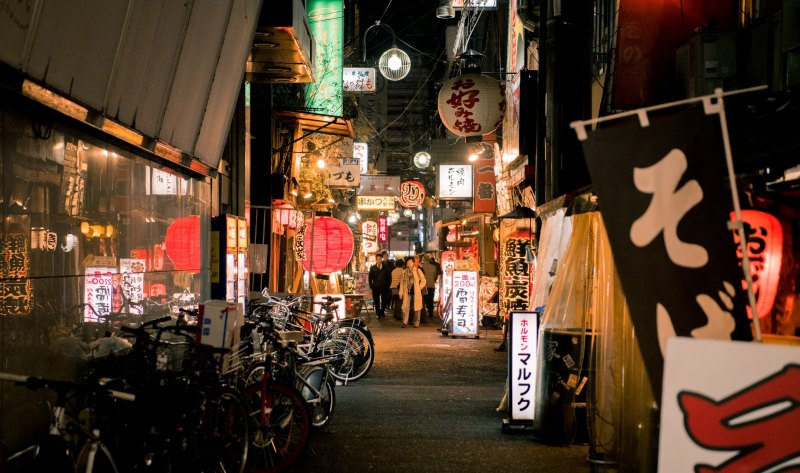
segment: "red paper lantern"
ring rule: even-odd
[[[414,180],[409,180],[401,183],[400,188],[400,193],[399,202],[402,207],[407,208],[417,208],[421,206],[426,196],[426,193],[424,185],[418,181]]]
[[[315,217],[307,226],[305,234],[304,251],[305,257],[302,261],[304,269],[319,274],[329,274],[343,269],[349,262],[353,254],[354,246],[354,240],[352,232],[347,224],[332,217]]]
[[[464,137],[473,136],[480,136],[493,132],[502,122],[505,99],[504,91],[499,80],[479,74],[471,73],[456,77],[444,83],[438,94],[438,106],[439,114],[445,126],[456,135]]]
[[[200,272],[201,260],[200,225],[200,217],[195,215],[177,219],[168,227],[164,244],[166,248],[166,252],[173,264],[176,270],[187,271],[195,274]]]
[[[779,220],[771,214],[756,210],[742,210],[741,214],[744,224],[747,241],[747,249],[754,292],[756,299],[756,311],[760,319],[770,314],[773,307],[778,288],[782,258],[783,241],[782,228]],[[737,255],[742,266],[742,254],[738,232],[734,232],[734,239],[737,246]],[[752,319],[752,311],[748,305],[748,315]],[[736,221],[735,213],[731,212],[731,220]],[[742,284],[746,289],[746,281]]]

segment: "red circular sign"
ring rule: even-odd
[[[417,208],[422,204],[426,196],[425,188],[423,184],[415,180],[401,182],[400,189],[400,193],[399,202],[402,207],[409,208]]]

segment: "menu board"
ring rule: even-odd
[[[454,336],[478,336],[478,272],[472,271],[455,270],[453,274],[452,297],[452,321],[453,327],[451,333]]]
[[[112,311],[113,293],[113,282],[114,276],[117,272],[116,268],[109,268],[90,267],[86,268],[84,301],[87,305],[84,312],[84,322],[100,322],[100,317],[106,317],[110,315]]]

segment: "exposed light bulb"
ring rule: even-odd
[[[468,161],[473,162],[477,160],[478,159],[478,155],[476,154],[472,154],[468,157]]]
[[[326,163],[324,159],[319,159],[316,164],[319,169],[324,169],[326,165]]]
[[[393,71],[399,71],[402,66],[402,61],[398,55],[397,54],[393,54],[388,58],[387,63],[388,68]]]

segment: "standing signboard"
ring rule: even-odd
[[[509,419],[503,423],[516,424],[529,424],[533,422],[535,413],[536,375],[538,363],[538,350],[539,316],[538,312],[525,312],[511,311],[509,319],[510,328],[508,385],[509,389]]]
[[[478,338],[478,299],[479,279],[477,271],[459,270],[455,270],[453,274],[452,293],[452,328],[451,335],[456,336],[473,337]]]

